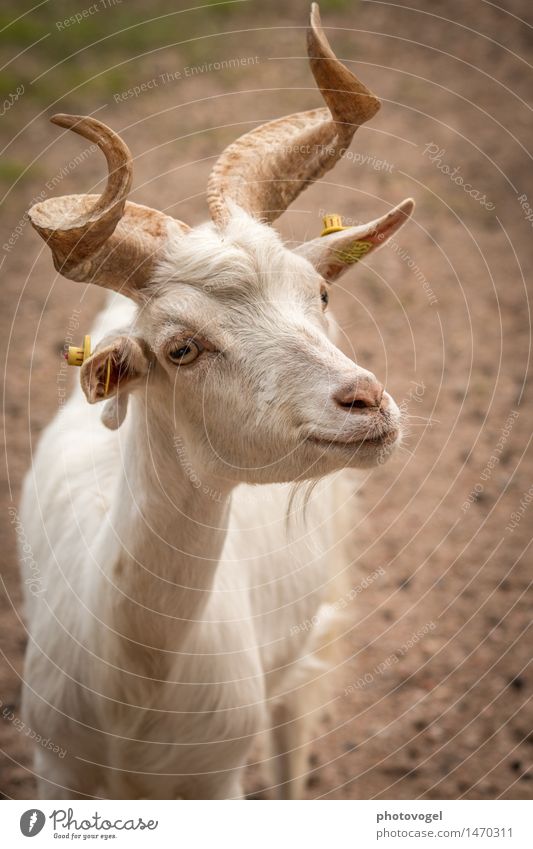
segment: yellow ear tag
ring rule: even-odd
[[[327,214],[323,219],[323,229],[320,235],[322,237],[327,235],[331,233],[341,231],[348,228],[344,227],[342,223],[342,219],[340,215],[336,214]]]
[[[356,241],[347,249],[336,252],[336,255],[341,262],[348,264],[354,264],[364,257],[373,247],[373,243],[368,241]],[[321,237],[350,228],[343,226],[341,216],[337,214],[328,214],[323,219],[323,229],[321,233]]]
[[[108,357],[107,361],[106,362],[106,376],[104,392],[104,396],[106,397],[108,393],[110,381],[111,369],[111,357]]]
[[[68,365],[81,367],[81,366],[91,355],[91,339],[90,335],[85,335],[83,346],[69,346],[67,355],[65,355]],[[106,373],[104,391],[104,397],[107,396],[109,389],[111,373],[111,357],[108,357],[106,364]]]
[[[364,257],[370,250],[373,246],[373,242],[363,241],[357,241],[348,248],[342,251],[336,252],[336,255],[340,261],[349,264],[354,264]]]
[[[81,367],[83,363],[91,354],[91,338],[89,334],[84,337],[83,347],[69,346],[66,358],[68,365]]]

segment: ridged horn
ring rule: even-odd
[[[244,135],[226,148],[215,164],[208,183],[207,197],[211,215],[217,225],[223,227],[230,216],[229,202],[234,202],[258,219],[271,223],[282,214],[303,189],[321,177],[333,167],[350,143],[357,128],[374,116],[380,107],[380,100],[336,58],[322,29],[318,5],[313,2],[307,36],[308,54],[313,75],[327,107],[298,113],[264,124]]]
[[[91,117],[58,114],[51,119],[53,123],[72,130],[97,145],[104,153],[108,166],[108,176],[105,191],[100,195],[74,195],[48,199],[33,206],[29,211],[31,223],[51,248],[55,267],[64,276],[80,282],[94,283],[134,297],[148,282],[153,265],[171,230],[184,232],[190,229],[183,223],[155,210],[126,201],[132,182],[132,159],[128,147],[118,134],[101,122]]]

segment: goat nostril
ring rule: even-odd
[[[353,408],[358,409],[362,409],[367,408],[368,404],[362,399],[357,399],[352,401],[338,401],[339,405],[344,408],[351,409]]]
[[[338,391],[334,396],[334,400],[337,405],[343,409],[352,411],[375,410],[379,408],[382,402],[384,390],[383,386],[375,380],[359,380],[348,389]]]

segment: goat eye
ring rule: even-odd
[[[168,355],[170,360],[177,365],[185,365],[193,362],[198,357],[201,352],[201,349],[199,344],[192,340],[188,340],[183,346],[169,351]]]
[[[325,288],[321,290],[321,299],[324,306],[327,306],[329,302],[329,294],[328,292]]]

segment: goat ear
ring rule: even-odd
[[[112,429],[116,429],[124,420],[127,409],[127,397],[136,382],[140,381],[148,373],[149,361],[141,341],[125,334],[102,340],[91,356],[84,362],[81,368],[80,380],[82,388],[89,403],[93,404],[104,400],[108,400],[102,416],[103,424]]]
[[[414,201],[410,198],[405,200],[386,215],[367,224],[345,228],[305,243],[298,247],[295,252],[309,260],[323,277],[330,282],[336,280],[352,265],[379,247],[408,220],[414,208]]]
[[[126,417],[128,402],[128,392],[117,392],[117,393],[105,403],[101,416],[101,421],[108,429],[115,430],[121,426]]]

